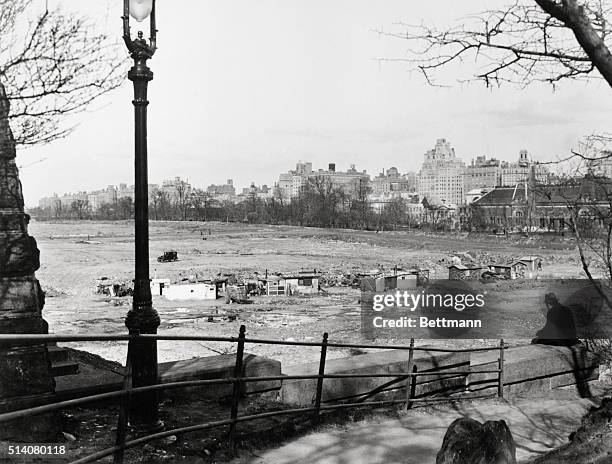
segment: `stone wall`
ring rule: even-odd
[[[15,143],[9,124],[9,104],[4,88],[0,82],[0,334],[32,333],[41,334],[48,333],[48,327],[42,316],[44,294],[34,274],[39,267],[39,252],[35,241],[27,232],[29,217],[24,211],[23,197],[15,158],[16,154]],[[0,413],[41,403],[52,398],[54,391],[54,383],[46,344],[13,343],[0,345]],[[38,441],[53,440],[60,430],[55,415],[43,415],[8,424],[0,429],[0,439],[10,439],[28,441]]]

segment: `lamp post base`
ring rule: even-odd
[[[162,431],[165,429],[165,425],[163,421],[159,420],[155,423],[149,424],[141,424],[137,423],[133,424],[128,424],[132,433],[136,436],[144,436],[154,434]]]

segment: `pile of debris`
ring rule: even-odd
[[[101,277],[98,281],[96,288],[96,293],[98,294],[107,295],[111,297],[125,297],[133,295],[133,288],[131,283],[125,282],[117,282],[112,280],[107,277]]]

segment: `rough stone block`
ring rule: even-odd
[[[8,208],[23,209],[24,204],[21,183],[18,176],[18,171],[14,159],[10,159],[8,160],[0,156],[0,208]]]
[[[598,363],[593,354],[588,352],[579,345],[572,347],[565,347],[541,345],[527,345],[505,349],[504,362],[504,392],[510,394],[518,394],[542,392],[549,391],[557,386],[581,383],[596,378],[598,371]],[[499,351],[473,354],[471,370],[475,371],[497,369],[498,363]],[[470,391],[477,391],[483,389],[496,387],[498,375],[473,373],[469,378]]]
[[[34,273],[40,267],[39,256],[39,251],[35,240],[24,232],[12,234],[0,234],[0,276],[21,276]]]
[[[440,376],[444,373],[469,370],[469,353],[444,353],[424,351],[415,351],[413,362],[418,372],[435,372],[440,371],[440,375],[417,377],[416,388],[416,396],[435,391],[455,391],[464,389],[465,377],[461,375],[451,379]],[[354,399],[366,395],[383,393],[395,397],[404,397],[406,380],[390,377],[372,377],[368,378],[351,378],[325,379],[323,383],[322,402]],[[389,350],[383,352],[373,353],[344,358],[327,360],[325,374],[372,374],[381,373],[388,374],[407,372],[409,354],[408,350]],[[284,403],[305,406],[313,403],[316,393],[317,380],[282,380],[281,396]],[[317,375],[320,363],[309,363],[289,367],[283,372],[287,375]]]
[[[0,277],[0,318],[3,312],[8,311],[15,313],[39,313],[44,304],[44,293],[40,287],[38,280],[32,276],[24,277]],[[0,323],[0,332],[9,333],[2,328]]]
[[[20,232],[24,233],[27,232],[27,226],[31,217],[23,212],[17,212],[11,211],[9,212],[0,210],[0,233],[5,233]]]
[[[32,346],[9,350],[0,349],[0,399],[4,400],[15,397],[47,393],[53,391],[54,385],[52,377],[49,375],[51,367],[45,344]]]
[[[162,383],[192,380],[220,379],[233,377],[236,359],[235,353],[215,356],[194,358],[187,360],[163,363],[159,364],[159,376]],[[244,356],[242,377],[281,376],[281,362],[261,356],[245,353]],[[214,397],[223,397],[232,394],[233,384],[219,384],[215,385],[166,390],[164,394],[179,399],[184,399],[192,396],[209,398]],[[280,381],[257,381],[242,384],[242,393],[246,395],[259,393],[280,388]]]

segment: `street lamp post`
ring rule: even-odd
[[[128,312],[125,323],[131,334],[155,334],[160,323],[159,315],[152,305],[149,270],[148,190],[147,159],[147,94],[148,82],[154,77],[147,65],[147,60],[153,57],[156,47],[155,0],[124,0],[123,25],[123,37],[134,63],[128,74],[128,78],[133,82],[134,90],[135,141],[135,272],[132,310]],[[157,344],[155,340],[129,341],[128,353],[132,364],[132,387],[148,386],[157,383],[158,377],[157,354]],[[130,424],[137,431],[151,433],[163,429],[163,424],[159,419],[157,391],[133,396],[131,400],[129,416]],[[130,29],[130,15],[139,22],[150,17],[150,37],[148,43],[143,37],[143,33],[139,31],[136,38],[132,39]]]

